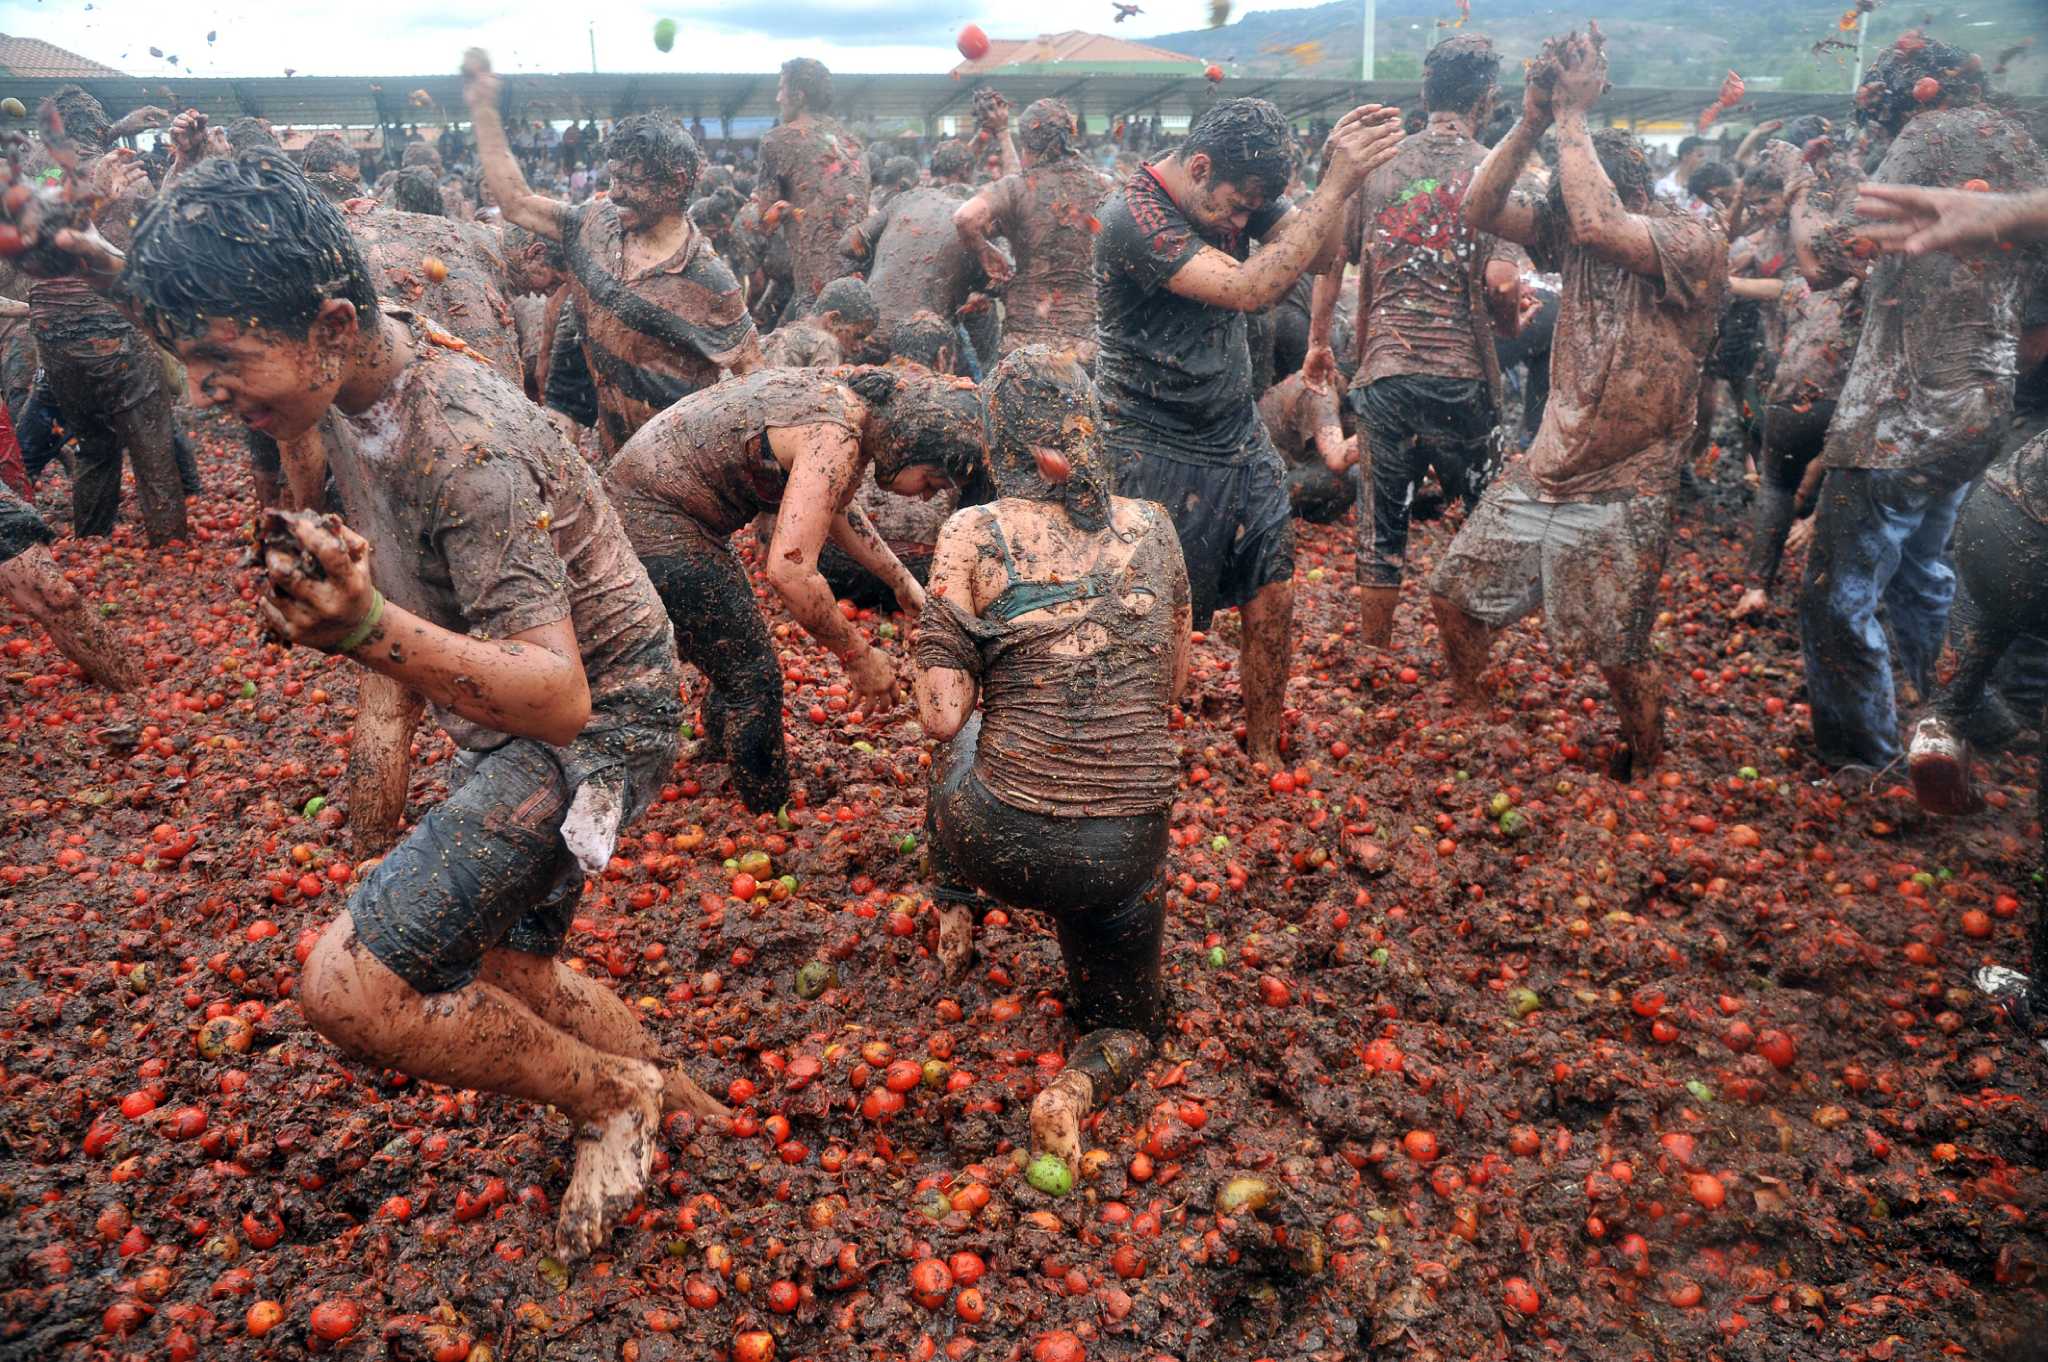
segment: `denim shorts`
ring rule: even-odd
[[[476,978],[484,956],[495,947],[550,957],[560,951],[582,892],[585,872],[562,838],[562,824],[576,795],[564,766],[591,773],[576,783],[607,782],[622,787],[621,828],[646,808],[673,765],[679,733],[673,724],[637,724],[581,736],[567,750],[520,738],[487,752],[461,754],[461,781],[362,882],[348,904],[357,938],[375,958],[417,991],[430,994],[464,987]]]

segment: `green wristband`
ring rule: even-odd
[[[364,617],[336,647],[334,651],[341,654],[351,653],[365,642],[375,630],[381,619],[386,599],[373,586],[373,596],[371,604]]]

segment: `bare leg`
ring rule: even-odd
[[[1446,598],[1432,594],[1431,603],[1455,691],[1464,703],[1483,704],[1486,698],[1479,678],[1487,665],[1490,646],[1495,631],[1473,618]]]
[[[347,768],[351,846],[358,859],[386,853],[396,840],[403,813],[409,775],[411,739],[424,709],[424,699],[394,680],[365,668],[359,680],[358,707]]]
[[[662,1110],[684,1110],[699,1118],[729,1122],[733,1113],[691,1080],[680,1065],[665,1066],[659,1047],[634,1013],[609,987],[569,969],[554,958],[500,948],[485,955],[480,980],[507,992],[545,1021],[606,1054],[647,1061],[663,1070]]]
[[[37,543],[0,566],[0,594],[44,627],[62,652],[85,671],[92,681],[111,690],[124,691],[142,684],[140,661],[107,627],[88,602],[63,576],[46,547]]]
[[[1066,1068],[1033,1101],[1030,1120],[1033,1147],[1036,1152],[1055,1154],[1065,1161],[1071,1173],[1078,1177],[1082,1152],[1079,1123],[1091,1110],[1094,1100],[1094,1084],[1086,1075],[1072,1068]]]
[[[949,979],[957,979],[963,976],[971,965],[974,955],[974,922],[971,906],[964,904],[948,904],[941,907],[937,953],[945,975]]]
[[[1628,780],[1636,773],[1647,772],[1661,761],[1664,745],[1661,672],[1652,661],[1629,667],[1601,667],[1609,684],[1618,710],[1622,738],[1627,748],[1626,754],[1617,753],[1617,765],[1610,771],[1616,779]]]
[[[1280,734],[1291,648],[1293,594],[1292,581],[1278,581],[1261,588],[1242,608],[1244,634],[1240,654],[1241,676],[1245,700],[1250,760],[1276,766],[1280,759]]]
[[[149,399],[108,419],[133,471],[147,539],[152,546],[161,546],[173,540],[186,538],[189,532],[183,484],[173,443],[170,393],[161,389]],[[154,356],[143,362],[156,363]]]
[[[1367,646],[1382,648],[1389,646],[1400,592],[1398,587],[1361,587],[1360,625],[1361,639]]]
[[[424,996],[361,948],[346,915],[329,924],[308,959],[297,993],[305,1017],[322,1035],[354,1054],[429,1081],[496,1092],[558,1106],[578,1122],[576,1166],[563,1200],[558,1230],[559,1250],[565,1257],[582,1257],[597,1247],[612,1222],[642,1194],[652,1163],[664,1081],[653,1064],[599,1051],[541,1018],[510,993],[481,980],[445,993]]]

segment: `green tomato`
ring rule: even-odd
[[[1230,842],[1228,838],[1220,833],[1212,837],[1210,844],[1212,852],[1220,854],[1228,850],[1230,846]]]
[[[1027,1179],[1033,1187],[1050,1196],[1063,1197],[1072,1190],[1073,1176],[1064,1159],[1050,1152],[1037,1155],[1026,1169]]]
[[[1527,816],[1518,809],[1510,808],[1498,816],[1497,824],[1502,833],[1510,837],[1519,837],[1529,830],[1530,822]]]
[[[317,815],[325,806],[327,802],[326,797],[319,795],[315,795],[308,800],[304,806],[302,812],[304,817],[311,818]]]
[[[1214,969],[1223,968],[1227,963],[1228,957],[1224,948],[1217,946],[1209,949],[1205,958],[1205,962],[1208,968]]]
[[[1511,1008],[1517,1017],[1525,1017],[1541,1009],[1543,1004],[1540,994],[1526,987],[1517,987],[1509,991],[1507,996]]]
[[[884,621],[879,625],[877,630],[878,636],[886,640],[895,638],[897,634],[896,626],[891,621]]]
[[[1696,1079],[1686,1081],[1685,1087],[1689,1094],[1697,1100],[1703,1102],[1712,1102],[1716,1099],[1713,1090],[1705,1083]]]
[[[1745,781],[1754,781],[1760,778],[1760,772],[1754,766],[1743,766],[1738,772],[1738,776]]]
[[[1503,815],[1513,808],[1513,800],[1504,792],[1495,794],[1489,803],[1489,811],[1496,817]]]
[[[795,991],[800,998],[807,1000],[815,999],[837,983],[836,972],[830,963],[818,960],[807,962],[797,970],[795,978]]]
[[[678,26],[673,19],[664,18],[656,22],[653,37],[654,43],[658,50],[665,53],[672,50],[677,34]]]
[[[918,845],[917,836],[912,833],[906,833],[898,840],[897,847],[899,853],[907,855],[915,852]]]
[[[258,689],[255,683],[250,680],[244,680],[241,691],[242,698],[253,698],[258,694]]]
[[[1377,966],[1384,966],[1390,958],[1390,953],[1386,947],[1378,947],[1372,953],[1370,959]]]

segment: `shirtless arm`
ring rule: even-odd
[[[995,217],[995,206],[991,196],[994,186],[984,189],[956,210],[953,221],[956,233],[969,254],[978,261],[991,286],[998,288],[1008,283],[1014,275],[1014,262],[989,238]]]
[[[976,564],[980,561],[980,542],[987,538],[982,527],[990,514],[983,509],[955,513],[940,530],[929,578],[930,591],[971,614],[973,610],[972,583]],[[921,667],[915,672],[914,687],[920,723],[927,736],[943,742],[958,734],[973,711],[978,697],[978,685],[972,674],[952,668]]]
[[[841,612],[817,565],[820,551],[856,486],[863,463],[857,437],[838,425],[816,424],[775,429],[767,437],[789,472],[768,553],[765,575],[792,615],[807,632],[842,661],[863,697],[882,697],[890,691],[895,676],[887,660],[873,650]]]
[[[534,193],[526,183],[506,136],[499,111],[501,85],[484,50],[473,48],[466,52],[462,68],[465,99],[471,114],[484,179],[505,220],[547,238],[560,241],[563,235],[562,214],[565,204]]]
[[[1537,244],[1540,224],[1535,205],[1511,192],[1553,119],[1549,94],[1533,78],[1525,84],[1523,116],[1493,148],[1475,172],[1462,204],[1466,218],[1473,230],[1487,233],[1529,248]]]

